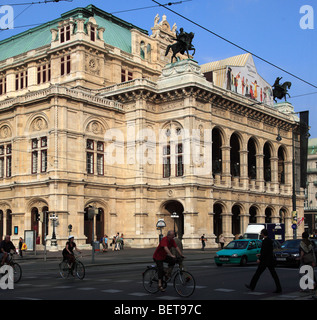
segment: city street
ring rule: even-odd
[[[59,274],[58,265],[59,259],[49,259],[45,262],[41,259],[26,259],[21,262],[23,273],[21,281],[15,285],[13,290],[0,290],[0,296],[1,300],[69,300],[154,300],[158,301],[175,300],[181,301],[196,300],[294,300],[309,298],[311,294],[299,292],[299,278],[298,269],[278,267],[277,271],[281,281],[283,289],[282,294],[274,294],[274,283],[268,270],[264,272],[258,283],[256,290],[252,292],[245,289],[245,284],[249,282],[256,269],[256,263],[245,267],[229,265],[218,267],[214,264],[213,257],[215,251],[205,251],[193,250],[187,254],[186,268],[194,275],[196,282],[196,289],[194,293],[188,300],[178,296],[170,282],[165,293],[148,294],[142,286],[142,273],[150,263],[151,249],[138,250],[138,255],[134,254],[132,248],[120,252],[98,253],[94,264],[91,263],[89,252],[82,260],[86,267],[86,275],[83,281],[72,277],[63,280]]]

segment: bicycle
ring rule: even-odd
[[[189,297],[194,293],[195,289],[195,279],[191,273],[180,268],[178,262],[176,262],[177,266],[175,271],[175,266],[171,276],[167,280],[165,275],[162,281],[162,286],[164,289],[167,287],[167,283],[173,281],[173,285],[175,290],[179,296],[184,297]],[[159,290],[158,283],[158,269],[156,265],[147,266],[147,269],[143,273],[143,286],[146,291],[152,294],[156,294]]]
[[[13,261],[13,255],[10,251],[10,253],[8,253],[8,259],[5,263],[13,268],[13,274],[14,280],[13,278],[14,283],[18,283],[21,279],[22,275],[22,270],[21,266],[17,263]]]
[[[85,268],[82,262],[80,261],[75,257],[75,260],[72,267],[71,265],[71,268],[67,260],[65,259],[62,260],[59,265],[60,274],[63,279],[64,279],[68,278],[70,274],[73,275],[74,275],[74,271],[78,279],[83,280],[85,276]]]

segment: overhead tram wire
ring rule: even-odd
[[[45,4],[51,2],[60,2],[62,1],[71,2],[74,0],[45,0],[47,1],[43,1],[28,3],[13,4],[9,4],[10,6],[19,5],[24,5],[41,4]],[[121,11],[111,12],[111,14],[115,14],[128,12],[146,9],[162,6],[160,5],[154,5],[152,6],[142,7],[138,8],[122,10]],[[183,1],[171,2],[164,4],[165,5],[169,5],[169,6],[177,4],[181,4],[184,2],[188,2],[193,0],[181,0]],[[15,28],[21,28],[37,26],[38,26],[44,23],[37,23],[39,24],[35,24],[20,26],[15,26]],[[0,27],[0,31],[9,30],[8,28],[2,29]]]
[[[234,46],[245,52],[249,53],[253,56],[266,63],[295,78],[317,89],[317,85],[315,85],[284,69],[253,53],[246,49],[227,39],[221,36],[207,28],[192,20],[173,10],[167,7],[163,4],[161,4],[157,1],[156,0],[152,0],[152,1],[168,10],[173,13],[202,29],[208,32]]]
[[[13,6],[26,5],[41,4],[52,3],[56,2],[54,3],[63,2],[71,2],[74,0],[45,0],[43,1],[32,2],[26,3],[21,3],[7,4],[5,5]]]

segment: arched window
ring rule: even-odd
[[[268,143],[265,143],[263,151],[264,155],[263,163],[264,171],[264,178],[265,182],[270,182],[271,180],[271,151],[270,147]]]
[[[280,147],[278,150],[278,182],[281,184],[285,184],[285,151],[283,147]]]
[[[253,138],[250,138],[248,142],[248,177],[251,179],[256,179],[256,173],[257,169],[256,164],[256,147],[255,142]]]
[[[140,46],[140,57],[143,59],[145,59],[145,45],[144,41],[141,41]]]
[[[151,44],[147,44],[147,59],[150,63],[151,61]]]
[[[220,130],[216,128],[215,127],[212,131],[212,171],[213,175],[216,174],[221,174],[222,172],[222,151],[221,149],[222,145],[222,141],[221,137]]]
[[[231,171],[231,175],[235,177],[240,176],[240,145],[238,137],[235,133],[231,136],[230,143],[230,148],[231,146],[230,153],[230,157]]]

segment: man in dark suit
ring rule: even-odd
[[[261,237],[263,238],[262,243],[260,254],[258,257],[257,264],[258,262],[258,267],[250,283],[250,285],[246,285],[247,288],[253,291],[255,289],[257,282],[259,279],[262,273],[264,272],[266,268],[268,268],[275,282],[276,288],[277,289],[273,292],[276,293],[280,293],[282,290],[280,282],[277,274],[274,267],[273,243],[269,237],[268,239],[268,232],[265,228],[261,232]]]

